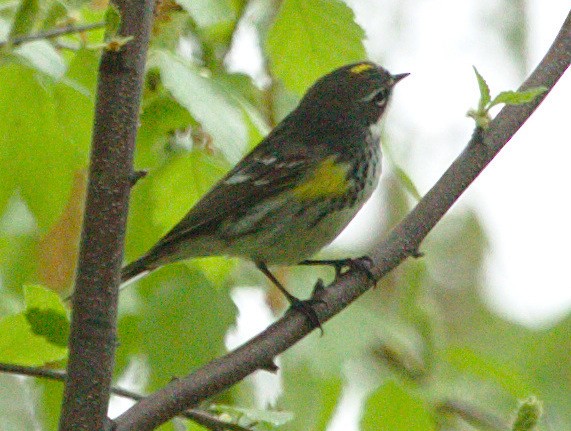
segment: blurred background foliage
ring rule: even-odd
[[[261,372],[212,400],[215,413],[255,430],[497,430],[510,429],[519,401],[533,394],[544,402],[545,414],[538,425],[541,430],[571,429],[571,317],[547,329],[534,330],[506,321],[489,309],[483,296],[483,268],[487,247],[486,233],[476,212],[467,209],[450,213],[423,244],[424,259],[405,262],[371,291],[325,326],[325,336],[313,334],[280,357],[277,377]],[[355,22],[353,9],[338,0],[284,1],[208,0],[158,1],[145,83],[135,165],[149,174],[133,188],[125,260],[134,260],[166,232],[202,194],[283,117],[316,78],[344,63],[365,59],[364,30]],[[105,0],[0,0],[0,78],[0,361],[35,366],[64,368],[69,319],[68,305],[59,300],[71,291],[81,220],[102,30],[12,44],[15,38],[71,24],[82,25],[104,20]],[[161,269],[121,293],[116,383],[143,392],[154,390],[206,363],[260,330],[283,312],[285,304],[250,264],[222,257],[180,263]],[[0,378],[0,428],[4,430],[56,430],[62,391],[61,383],[2,374]],[[360,255],[410,210],[415,201],[410,177],[388,158],[374,213],[360,228],[371,241],[346,241],[349,251],[338,245],[330,253]],[[331,280],[332,273],[304,268],[281,269],[278,274],[300,297],[308,296],[317,277]],[[255,77],[234,71],[231,58],[236,56],[248,30],[259,38],[259,50],[252,55],[260,65]],[[525,19],[492,30],[504,40],[518,65],[525,50]],[[199,430],[204,428],[181,419],[162,426],[161,430]],[[389,153],[399,141],[387,132],[383,144]],[[125,405],[125,400],[113,399],[110,412],[116,415]],[[524,8],[521,2],[504,2],[511,8]]]

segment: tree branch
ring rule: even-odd
[[[220,420],[214,416],[204,411],[196,409],[193,409],[182,412],[179,416],[189,419],[213,431],[250,431],[250,430],[236,424],[230,423]],[[30,367],[12,364],[0,363],[0,372],[18,375],[43,378],[64,382],[66,378],[66,374],[64,370],[41,368],[43,367]],[[111,392],[118,396],[135,400],[139,400],[145,397],[140,394],[118,387],[112,387]]]
[[[144,431],[151,430],[170,419],[179,412],[191,407],[237,383],[256,370],[264,369],[276,357],[308,334],[312,329],[304,316],[296,312],[290,312],[263,332],[239,348],[211,362],[187,376],[176,380],[133,406],[115,420],[115,431]],[[518,130],[546,96],[547,92],[525,105],[504,107],[486,131],[476,130],[466,148],[435,185],[410,213],[390,232],[388,236],[372,253],[372,273],[379,279],[386,275],[409,256],[416,252],[421,242],[459,197]],[[538,86],[545,86],[550,90],[569,66],[571,59],[571,13],[548,52],[539,65],[519,89],[523,90]],[[319,291],[318,298],[323,301],[316,304],[315,308],[322,323],[329,320],[370,288],[371,283],[362,271],[350,271],[326,289]]]
[[[0,363],[0,372],[28,376],[46,378],[51,380],[64,381],[66,376],[66,374],[64,370],[51,369],[39,367],[31,367],[13,364],[4,363]]]
[[[115,0],[122,18],[120,36],[134,36],[132,40],[117,51],[103,51],[100,66],[86,202],[73,300],[69,357],[62,409],[59,426],[59,431],[103,430],[109,427],[107,414],[116,343],[117,300],[120,268],[122,263],[129,194],[131,188],[133,153],[138,122],[140,101],[146,56],[153,14],[153,1]]]
[[[36,40],[55,38],[64,35],[75,33],[80,33],[88,31],[100,29],[105,27],[104,21],[99,23],[95,23],[78,26],[73,25],[57,28],[34,34],[19,36],[11,40],[4,41],[0,41],[0,48],[1,48],[7,45],[16,46],[20,45],[24,43]]]

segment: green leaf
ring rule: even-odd
[[[135,164],[146,169],[150,169],[161,167],[160,163],[164,161],[165,156],[164,151],[174,134],[178,131],[188,129],[192,123],[192,119],[189,113],[169,95],[165,93],[152,99],[144,106],[140,121],[141,125],[138,133],[137,140]]]
[[[46,379],[35,379],[33,384],[39,388],[38,392],[37,412],[41,418],[43,426],[40,429],[47,430],[55,430],[58,428],[59,420],[63,398],[64,385],[60,382]]]
[[[478,111],[483,112],[491,99],[489,86],[487,84],[485,80],[482,76],[478,71],[474,65],[473,68],[476,75],[480,92],[480,99],[478,107]]]
[[[571,381],[568,377],[571,373],[571,361],[569,361],[569,353],[571,349],[571,314],[569,314],[554,326],[541,331],[526,331],[526,337],[520,340],[513,346],[511,351],[514,358],[519,358],[529,378],[533,380],[533,391],[527,391],[541,394],[541,400],[553,411],[557,411],[565,421],[566,426],[561,425],[558,429],[571,429],[571,399],[568,395],[571,391]],[[509,343],[514,335],[502,331],[500,336],[493,340],[494,344],[503,346]]]
[[[185,426],[184,431],[210,431],[209,429],[204,427],[200,425],[195,422],[187,421],[186,424],[186,428]],[[159,430],[157,431],[163,431],[162,427],[161,427],[157,429]],[[164,431],[172,431],[169,429],[165,430]]]
[[[543,413],[543,407],[541,401],[540,401],[534,397],[531,397],[523,402],[518,409],[517,415],[512,428],[513,431],[532,431],[537,425]]]
[[[234,73],[236,74],[220,74],[215,76],[216,81],[237,106],[241,107],[246,115],[246,119],[249,120],[248,124],[252,130],[251,133],[259,138],[253,143],[256,144],[266,135],[272,130],[262,112],[265,105],[263,98],[262,92],[256,88],[250,77],[242,74]],[[253,139],[250,139],[251,144]]]
[[[83,49],[78,51],[70,61],[68,71],[61,81],[56,85],[54,93],[54,101],[56,105],[57,120],[62,126],[64,136],[67,142],[76,147],[86,162],[91,140],[97,75],[100,55],[97,51]]]
[[[156,150],[164,145],[160,139],[167,140],[170,130],[187,125],[190,120],[188,113],[172,100],[162,97],[157,99],[145,109],[142,117],[144,124],[141,128],[140,143],[138,158],[144,166],[150,166],[149,175],[140,181],[132,191],[127,238],[127,260],[132,260],[148,250],[158,239],[174,226],[209,189],[218,180],[229,170],[230,166],[220,157],[216,157],[200,149],[184,152],[166,154]],[[206,273],[219,274],[221,268],[219,267]],[[231,270],[229,265],[223,272]]]
[[[40,285],[29,285],[24,287],[24,296],[26,304],[26,310],[29,311],[33,309],[48,309],[53,311],[57,314],[67,316],[67,311],[60,297],[55,292]]]
[[[55,27],[60,23],[64,21],[68,16],[68,9],[65,4],[58,0],[50,4],[41,24],[41,30],[47,30],[51,29]]]
[[[269,32],[266,47],[273,74],[284,82],[285,86],[300,95],[319,77],[344,64],[362,60],[366,57],[363,41],[366,33],[355,23],[353,11],[345,4],[338,0],[285,0],[282,4],[274,23]]]
[[[170,265],[153,273],[139,282],[141,297],[139,303],[142,319],[137,330],[141,339],[140,348],[148,364],[150,375],[150,390],[155,389],[169,382],[173,377],[185,375],[193,369],[203,365],[224,352],[224,336],[235,317],[236,310],[226,290],[219,289],[208,281],[195,267],[191,269],[190,265]]]
[[[66,70],[66,65],[60,52],[55,49],[52,44],[44,40],[38,40],[23,44],[14,50],[17,55],[24,59],[33,67],[37,70],[57,80],[59,80],[64,74]]]
[[[105,33],[104,37],[105,43],[98,45],[107,51],[116,52],[120,51],[124,45],[134,39],[134,36],[129,35],[125,36],[119,36],[119,32],[121,28],[122,17],[120,9],[112,2],[110,2],[105,13]]]
[[[179,0],[176,2],[185,9],[192,17],[196,22],[199,27],[209,27],[221,23],[231,21],[236,17],[230,0]]]
[[[108,41],[114,38],[117,34],[120,29],[122,17],[118,8],[113,2],[110,2],[106,10],[105,15],[105,40]]]
[[[402,386],[394,382],[389,382],[383,386],[372,395],[369,398],[366,404],[363,418],[361,424],[363,431],[432,431],[436,429],[429,407],[426,402],[417,396],[411,393]]]
[[[190,421],[186,421],[184,431],[209,431],[208,429],[203,426],[198,424],[198,423]],[[158,431],[171,431],[171,429],[169,429],[163,430],[164,425],[159,428],[158,427]]]
[[[9,185],[12,194],[17,190],[35,217],[42,231],[46,231],[61,213],[68,199],[75,170],[84,166],[87,158],[86,148],[81,148],[74,143],[66,140],[64,136],[65,125],[60,124],[57,117],[58,113],[49,82],[38,83],[36,72],[17,64],[12,64],[0,68],[0,139],[0,184]],[[6,188],[0,195],[7,193]]]
[[[0,265],[2,277],[2,285],[6,290],[20,294],[22,285],[34,275],[37,268],[37,247],[38,241],[37,232],[22,234],[0,236]]]
[[[65,308],[56,294],[40,286],[27,286],[25,290],[26,308],[25,312],[5,317],[0,322],[0,362],[15,363],[28,366],[39,366],[66,358],[67,350],[66,346],[69,329],[69,325]]]
[[[11,26],[9,22],[0,16],[0,41],[4,41],[7,39]],[[0,56],[0,66],[4,60],[3,61],[3,56]],[[0,7],[0,11],[1,13],[1,9]]]
[[[178,48],[180,38],[188,35],[189,16],[187,12],[181,9],[180,11],[168,9],[161,13],[165,16],[160,15],[155,17],[155,24],[150,42],[150,49],[164,49],[174,53]]]
[[[324,431],[323,425],[327,420],[328,414],[334,409],[341,386],[339,374],[330,380],[325,378],[304,360],[297,361],[295,351],[290,350],[282,359],[280,366],[282,375],[283,387],[283,394],[280,399],[279,405],[286,410],[294,412],[295,416],[286,429],[301,430]]]
[[[528,103],[532,101],[537,97],[547,91],[547,87],[536,87],[523,91],[506,91],[502,92],[497,96],[494,99],[490,104],[490,107],[503,103],[507,105],[516,105]]]
[[[0,170],[0,214],[4,214],[6,208],[10,198],[14,194],[15,190],[16,180],[12,175],[8,175],[4,174]],[[8,150],[4,145],[0,145],[0,168],[3,168],[10,165],[11,156],[12,156]],[[7,254],[3,253],[0,259],[0,263]],[[0,112],[2,112],[2,107],[0,107]],[[0,130],[2,129],[2,125],[0,125]],[[0,82],[0,89],[2,86]],[[0,137],[2,136],[0,131]],[[1,94],[0,99],[2,99]],[[2,245],[0,242],[0,246]]]
[[[201,124],[203,128],[213,139],[214,145],[222,151],[226,158],[235,163],[241,158],[247,143],[248,133],[242,111],[231,99],[220,85],[212,79],[201,75],[198,69],[179,58],[165,51],[156,51],[153,59],[159,68],[164,85],[178,102]]]
[[[193,260],[193,264],[200,268],[206,278],[213,284],[222,284],[226,282],[233,269],[237,266],[237,260],[224,256],[214,256]]]
[[[217,404],[209,406],[208,410],[222,416],[225,415],[229,420],[225,421],[245,427],[252,427],[255,423],[255,430],[272,430],[289,422],[294,418],[292,412],[251,409],[225,405],[215,405]]]
[[[142,348],[142,338],[139,330],[143,317],[138,314],[129,314],[120,309],[117,331],[120,342],[116,352],[114,373],[121,376],[127,369],[135,356],[141,352]],[[135,300],[130,297],[134,290],[130,287],[121,293],[121,304],[127,304],[127,307],[131,306]]]
[[[11,29],[9,39],[28,34],[34,27],[40,11],[40,5],[39,0],[22,0],[15,15]]]
[[[129,206],[129,216],[126,243],[126,261],[130,261],[139,257],[144,253],[160,239],[166,232],[160,225],[156,225],[153,221],[154,213],[154,196],[155,190],[152,178],[155,172],[151,170],[148,176],[140,180],[132,190]]]
[[[59,296],[54,292],[41,286],[34,285],[24,287],[24,294],[26,305],[25,316],[29,323],[34,334],[45,337],[50,342],[59,346],[66,347],[69,335],[69,321],[66,309]]]
[[[410,177],[403,169],[396,165],[393,165],[397,177],[406,191],[418,202],[423,199],[414,183]]]
[[[516,397],[520,397],[529,392],[530,388],[525,382],[524,377],[518,374],[517,370],[513,368],[513,364],[508,364],[496,361],[482,353],[478,354],[471,349],[467,348],[451,347],[446,352],[446,359],[465,376],[472,375],[484,381],[493,381],[510,393]]]
[[[316,424],[315,431],[326,431],[331,420],[335,412],[335,410],[340,400],[343,386],[340,380],[331,381],[327,380],[322,380],[321,383],[319,398],[321,403],[321,408],[319,412],[319,416]]]
[[[165,232],[174,226],[189,210],[211,187],[228,170],[228,166],[223,165],[220,161],[200,150],[195,150],[189,153],[174,158],[162,169],[154,174],[148,179],[152,181],[153,211],[153,222]],[[169,207],[169,211],[164,210]]]
[[[38,264],[38,244],[37,225],[33,216],[19,196],[13,196],[5,209],[0,206],[1,219],[0,224],[0,262],[2,286],[5,293],[11,292],[19,297],[22,292],[22,287],[30,278],[35,276]],[[0,194],[5,186],[8,191],[13,191],[13,184],[0,184]],[[12,312],[18,309],[13,308]]]

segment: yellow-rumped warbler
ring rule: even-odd
[[[371,195],[377,184],[381,170],[381,157],[379,122],[389,100],[393,86],[408,74],[393,75],[371,62],[362,62],[342,67],[322,77],[308,90],[296,109],[277,125],[265,139],[247,155],[198,202],[181,221],[142,257],[124,267],[121,274],[123,283],[163,265],[188,258],[218,255],[226,255],[250,259],[282,291],[293,307],[300,308],[315,325],[320,325],[311,306],[291,295],[268,270],[267,265],[322,264],[335,266],[337,271],[353,262],[349,259],[337,261],[320,261],[306,260],[332,241],[352,219]]]

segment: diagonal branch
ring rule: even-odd
[[[74,25],[70,25],[41,32],[27,35],[19,36],[7,41],[0,41],[0,48],[6,45],[17,46],[27,42],[43,39],[50,39],[65,35],[76,33],[80,33],[93,30],[101,29],[105,27],[105,22],[100,22],[98,23],[94,23],[78,26]]]
[[[256,370],[267,369],[273,359],[311,332],[312,328],[303,315],[291,312],[287,314],[260,334],[239,348],[207,364],[186,377],[178,379],[136,404],[115,420],[115,431],[144,431],[151,430],[173,417],[179,412],[191,407],[237,383]],[[421,242],[459,197],[527,120],[548,93],[546,92],[530,103],[518,106],[505,106],[485,131],[477,128],[466,148],[435,185],[410,213],[390,232],[388,236],[371,254],[372,270],[376,278],[382,278],[408,257],[415,254]],[[571,14],[569,14],[553,44],[539,65],[522,85],[520,90],[544,85],[550,91],[571,63]],[[364,272],[350,271],[330,286],[318,293],[320,301],[315,307],[321,321],[326,322],[372,287]]]

